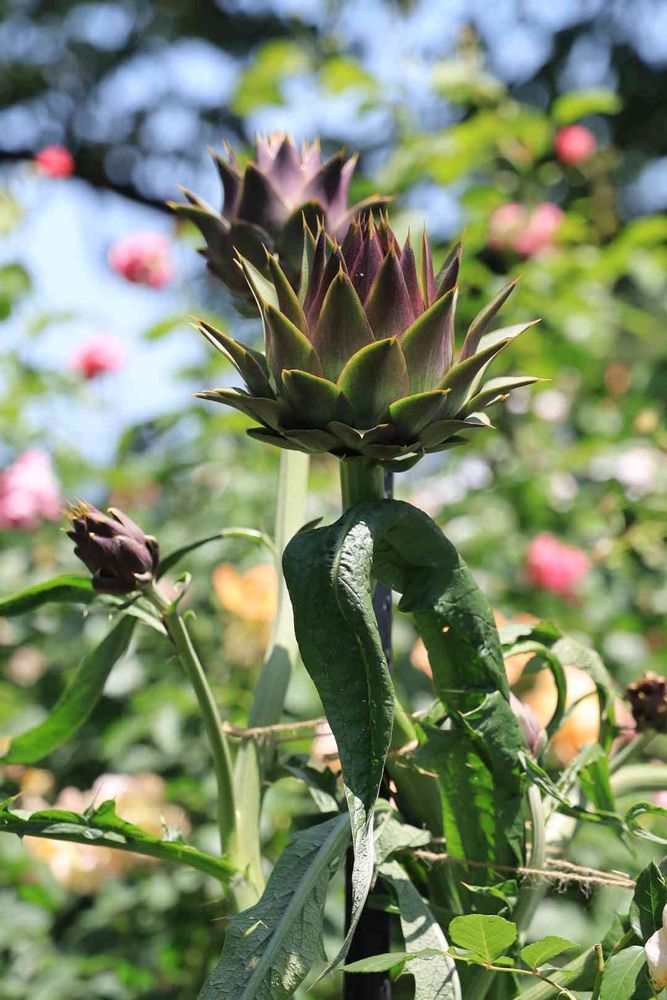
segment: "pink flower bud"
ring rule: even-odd
[[[559,129],[556,134],[554,146],[556,155],[559,161],[565,165],[575,165],[585,161],[593,155],[597,148],[597,141],[591,130],[581,125],[570,125]]]
[[[590,559],[582,549],[562,543],[550,533],[541,533],[530,541],[526,556],[526,569],[530,583],[539,589],[546,590],[563,597],[569,598],[573,596],[579,583],[587,574],[590,568]]]
[[[531,707],[518,699],[514,694],[510,692],[510,705],[524,737],[526,745],[532,757],[536,757],[541,753],[547,742],[547,733],[542,727]]]
[[[502,205],[492,213],[489,222],[488,245],[494,249],[503,250],[511,250],[525,257],[531,257],[542,250],[555,244],[557,232],[564,216],[562,209],[553,203],[545,202],[530,210],[525,206],[515,202]]]
[[[108,261],[111,268],[131,283],[144,284],[156,289],[161,288],[173,280],[174,272],[170,244],[167,238],[161,234],[149,232],[137,232],[115,243],[111,248],[108,255]]]
[[[62,503],[59,486],[48,454],[39,448],[29,448],[0,473],[0,530],[31,530],[37,527],[42,520],[57,520],[60,516]]]
[[[74,371],[82,375],[85,379],[90,380],[95,378],[102,374],[118,370],[122,366],[124,359],[124,348],[120,341],[108,334],[101,333],[88,338],[75,352],[72,359],[72,367]]]
[[[70,152],[62,145],[55,144],[42,148],[35,156],[34,161],[40,170],[44,173],[55,178],[66,178],[71,176],[74,171],[74,160]]]

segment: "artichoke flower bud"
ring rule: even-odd
[[[235,261],[235,251],[239,250],[258,269],[266,271],[265,247],[277,254],[292,286],[297,286],[302,262],[301,249],[304,218],[313,229],[320,225],[333,237],[342,238],[353,217],[385,204],[387,200],[376,194],[348,208],[349,185],[357,162],[356,156],[347,158],[342,150],[323,162],[318,142],[305,143],[299,151],[290,135],[275,133],[256,137],[254,158],[243,168],[231,147],[226,144],[225,155],[211,151],[223,186],[223,205],[220,213],[191,192],[183,190],[188,204],[171,203],[171,207],[180,217],[188,219],[198,227],[207,243],[202,252],[210,269],[235,294],[251,302],[251,293]]]
[[[245,383],[242,389],[213,389],[197,395],[234,407],[259,422],[247,432],[254,438],[285,448],[313,453],[328,452],[341,459],[360,456],[396,471],[412,466],[422,455],[463,444],[467,433],[490,425],[484,409],[506,397],[510,390],[539,380],[529,375],[483,381],[488,364],[531,323],[488,332],[494,317],[515,287],[512,281],[473,320],[457,353],[454,326],[461,247],[457,244],[436,276],[426,235],[417,261],[409,237],[401,248],[385,216],[376,224],[372,216],[352,222],[341,245],[321,227],[315,233],[305,227],[302,279],[297,293],[277,259],[266,252],[269,282],[247,258],[239,257],[239,263],[263,318],[265,353],[252,350],[204,322],[199,328],[206,338],[233,363]]]
[[[636,681],[628,685],[626,689],[632,712],[638,731],[650,729],[663,733],[667,731],[667,679],[652,672],[647,672]]]
[[[159,545],[154,537],[146,535],[141,528],[120,510],[109,508],[108,515],[83,501],[69,508],[66,514],[70,527],[66,534],[75,542],[75,553],[91,572],[95,589],[101,593],[116,595],[127,595],[150,583],[155,577],[159,564]]]

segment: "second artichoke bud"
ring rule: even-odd
[[[529,375],[482,381],[489,363],[530,323],[489,332],[493,319],[514,288],[514,282],[504,288],[471,323],[458,355],[455,351],[454,323],[461,247],[457,246],[435,276],[428,241],[424,235],[418,262],[408,239],[401,248],[385,217],[377,226],[372,217],[353,221],[340,245],[321,228],[315,234],[306,227],[300,286],[295,292],[285,271],[270,253],[265,256],[271,282],[246,257],[238,260],[264,320],[265,354],[253,351],[205,323],[200,331],[234,364],[245,383],[245,389],[214,389],[198,395],[234,407],[256,419],[260,425],[248,431],[253,437],[286,448],[314,453],[327,451],[340,458],[361,456],[395,470],[411,466],[421,455],[465,443],[465,432],[490,425],[483,409],[504,398],[511,389],[537,381]]]
[[[75,542],[75,553],[91,572],[94,587],[98,592],[116,595],[127,595],[150,583],[156,577],[160,560],[158,543],[154,537],[145,534],[141,528],[120,510],[110,507],[108,515],[87,503],[77,503],[66,513],[70,528],[66,533]]]
[[[236,264],[236,250],[241,251],[260,271],[266,268],[265,247],[279,255],[283,268],[293,285],[298,284],[304,218],[314,228],[320,223],[331,236],[342,238],[353,216],[383,205],[388,201],[376,194],[349,208],[348,193],[357,157],[347,158],[342,150],[323,162],[318,142],[304,144],[299,151],[292,138],[282,133],[274,133],[265,137],[257,136],[253,158],[245,167],[241,166],[230,146],[226,146],[226,155],[212,153],[223,186],[223,203],[221,211],[217,211],[192,192],[184,191],[188,204],[171,203],[173,211],[197,225],[207,243],[203,252],[210,270],[235,294],[251,301],[250,290]]]

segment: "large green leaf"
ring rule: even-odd
[[[373,864],[370,819],[380,785],[393,726],[393,692],[372,606],[372,579],[379,581],[403,594],[399,608],[411,614],[427,646],[437,692],[458,725],[484,749],[492,770],[511,792],[518,795],[522,779],[517,769],[516,748],[521,745],[520,731],[508,704],[509,692],[499,640],[490,607],[453,546],[429,517],[409,504],[397,501],[382,501],[355,506],[333,525],[296,534],[286,549],[282,565],[293,605],[296,634],[304,663],[317,688],[338,745],[352,823],[355,853],[353,916],[359,913],[371,881]],[[472,711],[473,715],[464,723],[462,715]],[[498,695],[492,703],[485,703],[489,695]]]
[[[77,575],[61,575],[23,590],[0,600],[0,616],[9,617],[18,615],[35,610],[48,603],[77,603],[88,604],[97,596],[89,576]]]
[[[446,953],[449,945],[442,929],[401,865],[396,861],[383,864],[380,869],[381,878],[391,887],[399,907],[401,927],[408,954],[431,949],[441,954],[416,957],[411,960],[406,970],[415,980],[414,1000],[461,1000],[461,989],[454,961]]]
[[[329,883],[345,856],[349,836],[348,817],[340,816],[294,835],[279,858],[262,897],[255,905],[232,918],[219,962],[202,989],[198,1000],[283,1000],[291,996],[316,963],[325,958],[322,941],[323,912]]]
[[[180,838],[161,839],[120,818],[116,813],[113,800],[107,800],[81,814],[63,810],[51,809],[29,812],[11,808],[12,800],[0,803],[0,832],[13,833],[20,837],[29,836],[112,848],[184,864],[200,870],[224,882],[228,882],[235,871],[228,861],[208,855],[182,842]]]
[[[602,979],[599,997],[603,1000],[648,1000],[652,994],[651,990],[645,991],[648,984],[645,977],[646,956],[642,946],[631,946],[614,955],[608,960]]]
[[[127,650],[137,619],[131,616],[124,616],[98,646],[84,658],[49,715],[38,725],[13,739],[6,754],[1,759],[3,763],[16,763],[31,764],[39,761],[71,737],[90,716],[100,698],[111,669]]]

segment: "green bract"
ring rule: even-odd
[[[222,211],[218,212],[192,192],[183,190],[189,204],[170,203],[173,211],[197,225],[207,242],[202,252],[210,268],[235,294],[251,298],[245,279],[235,264],[237,250],[244,254],[258,269],[266,270],[265,247],[278,254],[282,265],[294,285],[298,283],[304,217],[313,229],[321,224],[332,236],[343,238],[353,216],[385,204],[386,200],[376,194],[348,209],[348,191],[357,160],[356,155],[347,160],[342,150],[322,163],[319,143],[304,144],[300,152],[291,137],[279,132],[256,139],[254,159],[242,169],[231,147],[226,146],[226,157],[211,151],[222,182],[224,197]]]
[[[501,290],[472,323],[455,358],[454,320],[461,247],[457,245],[435,277],[428,242],[424,235],[418,263],[408,239],[401,249],[385,217],[377,225],[371,217],[351,224],[341,246],[320,229],[316,235],[305,229],[302,276],[297,294],[275,257],[265,254],[271,280],[264,278],[248,259],[239,256],[239,263],[263,317],[265,354],[254,351],[207,324],[199,327],[208,340],[232,361],[245,382],[245,388],[218,388],[197,395],[232,406],[256,419],[260,426],[249,429],[249,435],[280,447],[313,453],[328,452],[340,458],[361,456],[395,470],[413,465],[421,455],[465,443],[467,432],[490,424],[482,410],[505,397],[511,389],[537,381],[533,376],[517,376],[483,382],[488,363],[531,323],[487,332],[493,318],[514,288],[514,281]]]

